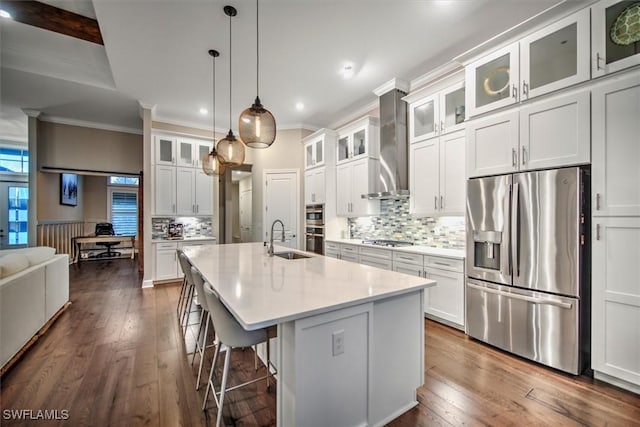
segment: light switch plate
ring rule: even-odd
[[[341,330],[333,332],[332,337],[332,352],[333,356],[336,356],[344,353],[344,330]]]

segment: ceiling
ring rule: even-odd
[[[216,128],[222,131],[231,124],[236,129],[239,113],[253,102],[256,94],[256,10],[254,1],[179,0],[50,0],[45,3],[97,19],[104,39],[103,46],[4,19],[0,22],[1,46],[0,139],[15,138],[16,129],[23,127],[26,141],[26,121],[18,109],[34,109],[53,120],[81,123],[98,123],[108,128],[142,131],[139,104],[154,106],[154,120],[211,129],[212,123],[212,59],[206,52],[213,47],[222,54],[216,61]],[[260,4],[260,99],[275,116],[280,129],[295,127],[319,128],[338,124],[345,115],[375,101],[373,89],[395,77],[410,81],[494,36],[561,1],[557,0],[263,0]],[[222,10],[227,3],[236,6],[239,14],[232,20],[232,107],[229,115],[229,19]],[[340,71],[346,62],[353,64],[354,77],[344,80]],[[304,103],[304,109],[298,111],[296,103]],[[209,109],[207,114],[200,114],[199,108]]]

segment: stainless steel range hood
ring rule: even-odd
[[[380,106],[380,172],[376,184],[377,192],[362,195],[362,198],[371,199],[390,199],[405,198],[409,196],[408,177],[408,153],[407,130],[407,103],[401,99],[406,95],[407,84],[395,79],[373,91],[379,96]]]

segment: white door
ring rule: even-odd
[[[592,211],[594,216],[640,216],[640,74],[636,73],[632,76],[597,87],[592,90],[593,102],[593,135],[592,148],[593,152],[592,177]]]
[[[466,139],[464,130],[440,137],[440,201],[439,205],[441,214],[449,214],[464,215],[466,207],[465,153],[466,148],[465,143]]]
[[[176,168],[172,166],[155,166],[155,184],[154,188],[155,204],[155,215],[172,215],[176,213],[175,196],[176,198]]]
[[[191,215],[195,214],[195,170],[191,168],[176,168],[176,188],[177,190],[176,195],[177,215]]]
[[[438,209],[438,197],[439,193],[438,184],[438,165],[439,161],[438,150],[438,138],[434,138],[410,145],[410,211],[415,214],[422,215],[435,213]]]
[[[581,91],[548,99],[525,106],[520,111],[520,151],[519,156],[520,170],[529,169],[537,169],[586,164],[590,162],[590,93],[587,89]]]
[[[16,182],[2,182],[0,185],[0,249],[13,249],[27,246],[28,242],[28,206],[29,194],[28,183]]]
[[[200,169],[195,169],[195,213],[198,215],[213,215],[213,182],[215,178],[207,175]]]
[[[299,247],[298,238],[298,221],[300,216],[299,191],[299,177],[297,171],[271,171],[267,170],[265,173],[264,209],[264,237],[269,241],[271,227],[275,220],[280,220],[284,224],[285,242],[281,242],[282,225],[279,223],[274,225],[274,244],[285,246],[296,249]]]
[[[352,171],[351,164],[344,164],[337,167],[336,172],[337,176],[336,201],[337,216],[349,216],[351,211],[351,187]]]
[[[467,124],[467,177],[495,175],[513,172],[518,170],[518,111],[510,111],[506,113],[493,115],[487,118],[472,121]]]
[[[640,262],[640,218],[593,218],[592,245],[592,368],[596,371],[604,373],[640,386]]]
[[[239,197],[240,220],[241,242],[249,242],[253,241],[252,234],[252,189],[241,191]]]

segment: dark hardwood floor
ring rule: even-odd
[[[212,400],[206,413],[200,410],[204,387],[195,392],[196,366],[192,367],[187,353],[194,345],[192,333],[187,333],[186,344],[177,322],[175,309],[180,287],[172,285],[142,290],[136,264],[128,259],[92,262],[70,268],[72,305],[49,330],[2,379],[0,399],[0,425],[129,426],[187,426],[214,425],[216,413]],[[426,341],[425,385],[418,390],[419,405],[390,424],[394,427],[452,425],[562,425],[623,426],[640,425],[640,397],[587,377],[572,377],[519,359],[467,338],[463,333],[427,320]],[[223,413],[226,426],[270,426],[275,424],[275,386],[268,390],[261,382],[230,393]],[[7,410],[46,410],[68,411],[69,419],[54,421],[22,421],[6,419]],[[253,352],[249,350],[234,352],[230,381],[240,382],[254,377]]]

